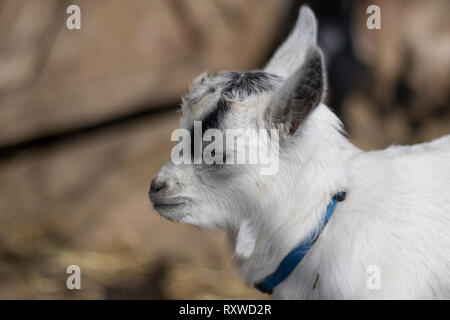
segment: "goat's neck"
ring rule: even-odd
[[[350,143],[346,137],[341,134],[339,120],[325,105],[321,105],[306,120],[296,138],[297,144],[291,147],[292,163],[280,163],[280,170],[278,176],[272,178],[274,182],[279,184],[276,201],[272,204],[264,204],[260,212],[254,212],[252,216],[256,218],[253,224],[257,240],[253,252],[249,258],[241,259],[237,257],[236,261],[241,272],[248,283],[255,283],[273,272],[285,256],[315,227],[319,224],[321,220],[332,195],[339,191],[345,190],[347,186],[347,172],[352,160],[360,151]],[[237,240],[232,236],[232,241]]]

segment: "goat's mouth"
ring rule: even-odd
[[[187,204],[184,202],[180,202],[178,203],[153,203],[154,208],[157,210],[162,209],[162,210],[167,209],[177,208],[178,207]]]
[[[178,199],[169,200],[165,199],[157,200],[153,199],[152,201],[154,209],[162,216],[172,221],[177,222],[185,216],[187,215],[186,211],[184,210],[188,204],[188,202],[186,199],[182,199],[176,198]]]

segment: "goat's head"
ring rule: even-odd
[[[159,213],[169,219],[205,228],[240,228],[249,216],[259,211],[260,207],[275,202],[280,186],[289,178],[282,162],[289,162],[289,145],[298,138],[297,132],[306,118],[323,99],[326,84],[323,57],[320,49],[316,46],[317,26],[314,15],[308,7],[302,7],[297,23],[291,34],[274,55],[264,70],[247,72],[222,72],[214,74],[204,73],[193,82],[189,94],[183,98],[182,108],[181,127],[190,132],[192,149],[187,150],[193,159],[197,147],[201,149],[199,154],[204,155],[208,145],[205,140],[212,141],[211,137],[207,138],[201,134],[206,134],[208,129],[215,128],[224,133],[228,129],[278,130],[280,146],[279,152],[280,168],[279,173],[268,178],[261,176],[258,164],[248,164],[234,165],[216,163],[208,164],[203,161],[177,164],[172,159],[168,161],[153,180],[150,191],[150,198]],[[213,149],[208,151],[215,160],[224,160],[236,154],[237,150],[230,150],[228,140],[222,150]],[[201,121],[200,137],[193,133],[196,121]],[[203,145],[198,140],[203,138]]]

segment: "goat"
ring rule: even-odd
[[[279,136],[279,165],[276,175],[261,175],[257,165],[239,165],[167,162],[152,181],[149,196],[159,214],[171,220],[207,229],[221,229],[226,231],[234,249],[236,265],[247,284],[257,284],[279,269],[284,258],[316,229],[321,236],[312,242],[300,263],[292,265],[290,272],[270,291],[274,299],[413,299],[450,298],[450,134],[432,142],[409,146],[392,146],[384,150],[365,152],[354,146],[345,135],[340,120],[323,102],[326,90],[326,78],[323,54],[317,44],[317,21],[310,8],[302,6],[295,28],[262,71],[203,73],[193,82],[188,95],[183,98],[180,127],[192,132],[194,121],[202,121],[202,134],[208,129],[277,129]],[[345,191],[345,200],[334,204],[334,212],[325,228],[323,220],[332,196]],[[226,158],[233,152],[226,148],[221,153],[216,151],[213,157]],[[374,265],[379,283],[371,287],[371,273]]]

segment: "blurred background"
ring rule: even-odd
[[[0,298],[57,299],[176,299],[267,298],[254,290],[244,286],[232,264],[232,253],[222,232],[211,233],[168,222],[155,213],[147,197],[150,181],[171,153],[170,134],[178,125],[178,105],[192,78],[204,70],[246,70],[262,67],[293,26],[302,1],[288,0],[78,0],[0,0]],[[450,4],[447,0],[425,0],[345,1],[309,1],[319,20],[319,40],[327,59],[330,85],[328,103],[344,121],[351,140],[359,147],[368,150],[395,144],[408,144],[426,141],[450,133]],[[81,268],[81,290],[68,291],[66,268],[73,263]],[[81,30],[68,30],[66,9],[72,3],[81,7]],[[372,3],[381,7],[381,30],[368,30],[366,9]]]

